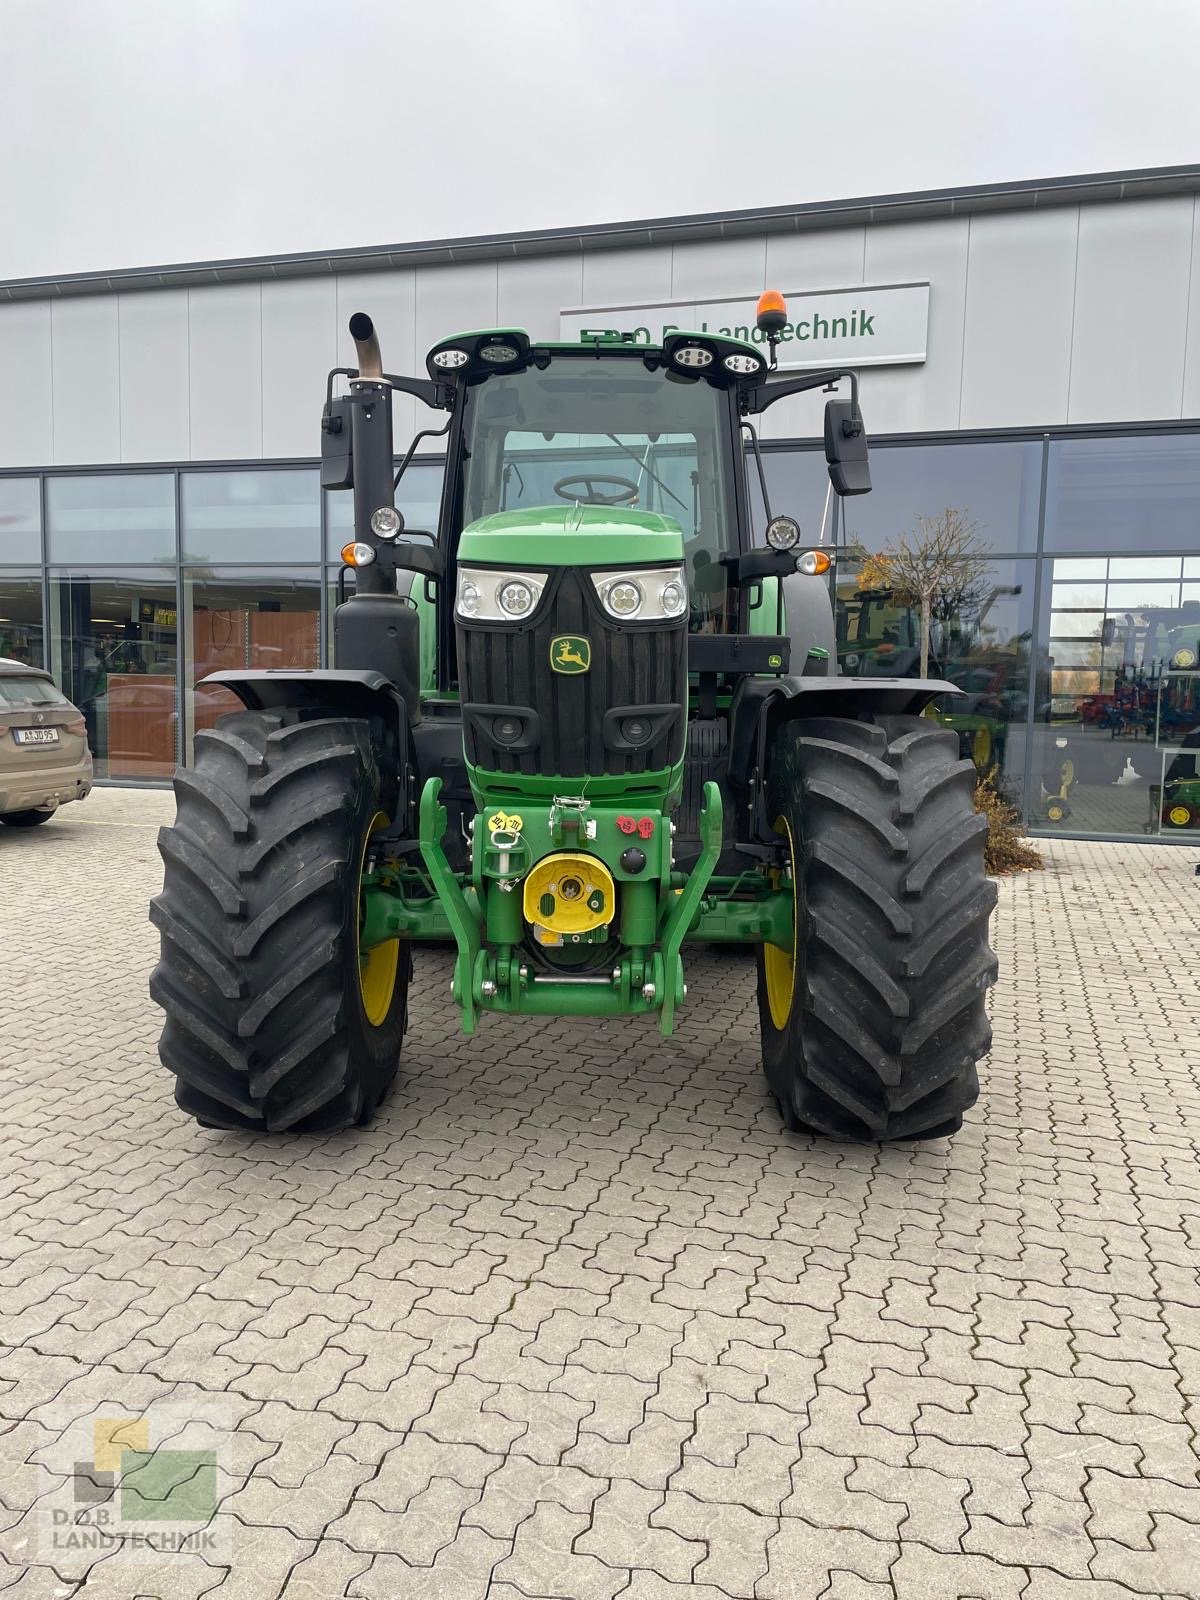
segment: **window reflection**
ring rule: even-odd
[[[1001,555],[1036,551],[1041,478],[1042,448],[1038,441],[1002,441],[993,443],[948,443],[918,446],[874,446],[871,451],[872,493],[843,501],[842,516],[845,532],[838,542],[848,545],[858,543],[870,551],[881,550],[916,524],[918,517],[936,517],[947,507],[966,508],[984,546]]]
[[[438,525],[444,470],[442,461],[424,462],[414,460],[406,470],[396,489],[395,502],[402,513],[408,528],[435,533]],[[342,547],[353,538],[353,495],[350,491],[327,492],[326,497],[327,540],[326,554],[331,561],[339,558]]]
[[[1019,799],[1024,754],[1023,727],[1027,715],[1033,630],[1034,564],[1031,560],[989,561],[969,585],[949,599],[934,600],[930,628],[928,676],[955,683],[965,694],[941,699],[933,709],[939,721],[959,733],[961,749],[983,774],[998,766],[1003,785]],[[890,591],[863,586],[864,566],[844,560],[838,564],[836,586],[836,635],[840,670],[847,675],[871,677],[916,677],[920,675],[920,611],[901,602]]]
[[[46,479],[48,559],[55,562],[84,564],[150,561],[173,565],[175,560],[175,483],[171,474],[89,474]]]
[[[22,572],[0,569],[0,658],[12,659],[29,665],[41,667],[45,665],[42,611],[42,587],[40,577],[33,571]]]
[[[815,545],[821,542],[822,521],[826,522],[824,543],[832,544],[837,497],[829,497],[830,482],[823,449],[778,451],[759,445],[773,515],[785,514],[793,516],[800,524],[805,545]],[[752,538],[760,546],[765,542],[766,519],[757,469],[752,448],[747,440],[745,451],[745,469],[750,498]]]
[[[1045,579],[1050,693],[1042,726],[1035,730],[1035,779],[1030,804],[1030,821],[1084,832],[1161,834],[1200,828],[1200,796],[1196,795],[1195,751],[1200,747],[1200,704],[1196,688],[1200,658],[1200,599],[1184,581],[1184,556],[1134,562],[1129,558],[1047,561]],[[1088,583],[1076,582],[1081,565],[1087,567]]]
[[[37,479],[0,478],[0,562],[41,561],[40,485]]]
[[[197,731],[214,726],[219,716],[242,707],[232,691],[200,681],[213,671],[247,669],[313,668],[319,666],[319,578],[317,568],[292,573],[269,569],[221,568],[184,572],[184,592],[189,614],[189,747]]]
[[[1064,439],[1050,443],[1045,528],[1046,551],[1105,551],[1134,561],[1139,551],[1195,551],[1198,539],[1196,506],[1200,505],[1200,437],[1194,434],[1142,435]]]
[[[317,471],[292,469],[184,473],[181,478],[182,542],[184,561],[268,561],[297,562],[317,559],[319,544],[320,502]]]
[[[171,777],[176,761],[178,710],[176,679],[178,624],[175,584],[163,580],[160,572],[129,570],[107,573],[50,573],[52,672],[65,693],[83,712],[98,778],[157,779]]]

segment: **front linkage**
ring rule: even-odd
[[[521,803],[521,812],[486,805],[472,824],[471,874],[455,874],[443,849],[448,813],[440,801],[441,779],[433,778],[424,786],[419,809],[419,849],[427,875],[389,864],[373,868],[365,882],[364,949],[397,938],[454,938],[457,949],[452,990],[467,1034],[474,1030],[479,1011],[574,1016],[639,1015],[657,1012],[663,1034],[673,1032],[675,1010],[687,995],[681,951],[685,939],[793,946],[791,886],[773,887],[758,870],[735,878],[713,876],[722,848],[723,808],[717,784],[707,783],[700,818],[700,855],[687,874],[672,871],[672,824],[661,811],[631,813],[613,804],[592,804],[584,797],[556,797],[551,805]],[[554,963],[535,964],[528,952],[530,945],[554,952]]]

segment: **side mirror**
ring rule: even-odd
[[[838,494],[845,496],[867,493],[871,488],[867,438],[860,410],[853,401],[831,400],[826,403],[824,423],[824,442],[830,480]]]
[[[1101,638],[1102,645],[1106,647],[1110,646],[1115,642],[1117,627],[1115,617],[1106,617],[1102,625]]]
[[[331,398],[324,407],[321,422],[321,453],[320,482],[323,489],[348,489],[353,487],[353,463],[350,408],[348,398]]]

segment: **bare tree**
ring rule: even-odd
[[[928,677],[931,625],[935,616],[949,622],[981,597],[989,566],[986,548],[979,538],[979,524],[970,518],[966,510],[948,506],[938,516],[917,515],[915,528],[878,553],[869,553],[859,544],[847,552],[862,563],[858,575],[859,588],[889,590],[897,602],[920,612],[920,677]]]

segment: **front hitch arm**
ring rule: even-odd
[[[672,1033],[675,1006],[682,997],[682,945],[693,922],[720,856],[723,840],[723,806],[718,785],[709,780],[703,787],[703,804],[699,819],[701,851],[682,891],[674,897],[674,903],[663,929],[661,946],[664,969],[664,994],[660,1017],[661,1032],[665,1035]]]
[[[450,866],[442,846],[447,824],[447,810],[438,802],[443,780],[433,776],[423,786],[419,808],[419,842],[421,853],[439,900],[444,909],[457,945],[454,983],[455,995],[462,1007],[463,1033],[473,1033],[476,1017],[474,986],[475,969],[481,946],[479,924]]]

